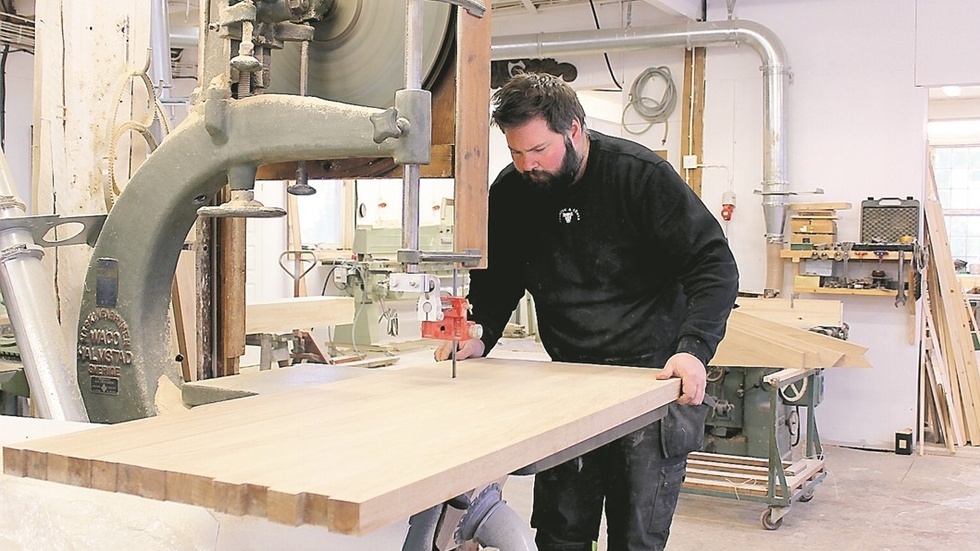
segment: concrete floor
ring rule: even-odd
[[[674,520],[667,550],[716,549],[730,551],[806,548],[812,550],[854,551],[971,550],[980,548],[980,455],[972,447],[953,457],[930,455],[903,456],[892,453],[826,446],[828,475],[809,503],[794,503],[778,529],[770,532],[762,528],[760,518],[766,507],[763,503],[682,494]],[[504,489],[505,498],[522,516],[529,517],[532,477],[511,477]],[[606,549],[603,536],[598,549]]]

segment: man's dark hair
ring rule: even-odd
[[[514,76],[495,92],[492,99],[494,107],[492,122],[503,130],[522,126],[537,116],[543,118],[551,131],[562,134],[567,133],[573,120],[577,119],[584,129],[585,123],[585,114],[574,90],[558,77],[542,73],[521,73]]]

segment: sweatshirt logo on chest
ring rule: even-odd
[[[559,211],[559,221],[566,224],[571,224],[572,222],[579,221],[581,218],[579,211],[575,208],[564,208]]]

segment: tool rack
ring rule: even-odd
[[[770,411],[775,413],[781,394],[790,404],[808,407],[804,458],[794,462],[785,461],[777,443],[775,414],[770,420],[769,457],[761,458],[698,452],[689,454],[686,478],[681,492],[694,494],[766,503],[768,507],[761,515],[762,526],[767,530],[777,530],[793,502],[809,502],[814,496],[814,490],[826,477],[825,463],[813,409],[819,401],[820,391],[817,381],[818,369],[784,369],[763,377],[763,383],[770,396]]]

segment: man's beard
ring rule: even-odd
[[[569,136],[564,136],[565,152],[561,164],[555,173],[538,169],[527,171],[522,174],[524,181],[534,188],[545,191],[566,188],[574,182],[583,161],[582,157],[576,152]]]

